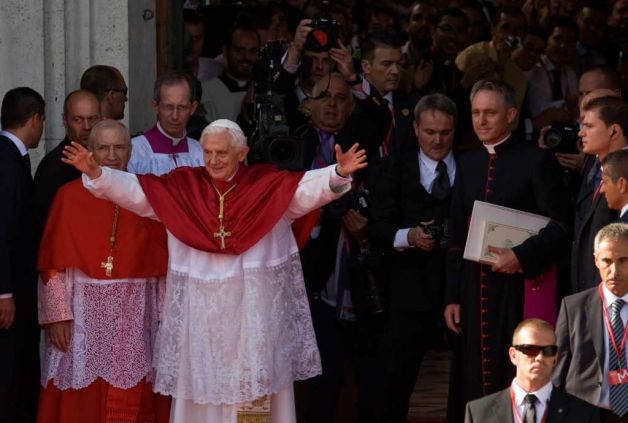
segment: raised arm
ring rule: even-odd
[[[157,218],[140,185],[136,175],[130,173],[99,166],[92,154],[80,144],[73,142],[64,149],[62,161],[73,166],[83,173],[83,184],[94,196],[111,201],[140,216],[155,219]]]
[[[287,212],[287,216],[293,220],[304,215],[313,210],[323,206],[340,197],[351,189],[351,175],[355,172],[367,166],[366,158],[366,154],[364,150],[358,150],[359,145],[355,144],[344,154],[339,145],[335,145],[336,158],[337,164],[324,168],[306,172],[301,180],[290,205]]]

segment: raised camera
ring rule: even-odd
[[[314,52],[327,52],[332,48],[337,47],[337,42],[340,32],[340,28],[338,24],[334,19],[326,17],[319,17],[314,19],[310,26],[311,26],[312,30],[308,35],[306,39],[305,48],[306,50]]]
[[[505,42],[507,46],[511,49],[515,49],[521,45],[521,37],[512,35],[505,37]]]
[[[578,126],[559,123],[553,123],[544,135],[543,142],[546,146],[556,151],[557,152],[574,154],[578,152],[577,144],[578,140],[578,134],[579,130]]]

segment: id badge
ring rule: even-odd
[[[624,384],[628,383],[628,369],[618,369],[620,370],[615,370],[609,371],[608,376],[609,385],[612,386],[617,385]]]

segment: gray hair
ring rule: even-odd
[[[517,109],[517,106],[514,89],[507,83],[499,80],[481,80],[475,83],[470,92],[470,101],[472,102],[476,94],[480,91],[490,91],[499,94],[502,98],[506,107],[509,108],[513,107]]]
[[[457,107],[454,101],[442,94],[438,93],[428,95],[424,96],[419,100],[414,109],[414,119],[416,123],[420,123],[421,114],[426,111],[439,111],[453,117],[454,123],[454,127],[457,123]]]
[[[131,146],[131,140],[129,132],[125,125],[116,120],[111,119],[107,119],[99,122],[92,127],[88,140],[87,144],[89,149],[91,149],[97,139],[99,131],[109,129],[117,130],[121,134],[122,138],[128,146]]]
[[[219,119],[206,126],[202,132],[200,137],[200,141],[202,145],[203,138],[207,135],[214,135],[224,133],[228,133],[230,137],[230,146],[237,149],[241,149],[247,146],[247,139],[243,132],[237,124],[227,119]]]
[[[597,254],[602,243],[607,240],[620,240],[628,243],[628,224],[624,223],[611,223],[598,231],[595,237],[594,242],[594,254]]]

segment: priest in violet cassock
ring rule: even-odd
[[[352,173],[366,166],[366,154],[355,144],[345,153],[336,145],[337,164],[303,173],[279,171],[272,165],[242,166],[247,153],[246,138],[237,124],[221,118],[206,127],[201,136],[206,168],[180,168],[160,177],[152,175],[137,176],[99,166],[82,146],[74,144],[66,150],[64,160],[83,172],[83,185],[99,198],[105,198],[141,216],[159,220],[165,225],[168,237],[169,259],[166,294],[155,351],[155,391],[172,396],[171,423],[232,423],[248,421],[280,423],[294,423],[296,419],[294,406],[293,381],[312,377],[321,373],[320,360],[311,320],[297,247],[291,227],[293,220],[338,198],[350,189]]]
[[[169,415],[169,398],[153,393],[152,380],[154,373],[152,369],[153,346],[157,330],[159,293],[163,292],[167,267],[167,242],[164,227],[158,222],[138,216],[109,201],[93,197],[78,179],[63,186],[54,199],[42,240],[38,262],[41,279],[38,284],[39,320],[46,333],[41,392],[38,413],[38,423],[81,423],[85,422],[148,423],[166,423]],[[107,120],[95,125],[87,142],[98,165],[125,171],[131,152],[131,143],[127,129],[117,121]]]

